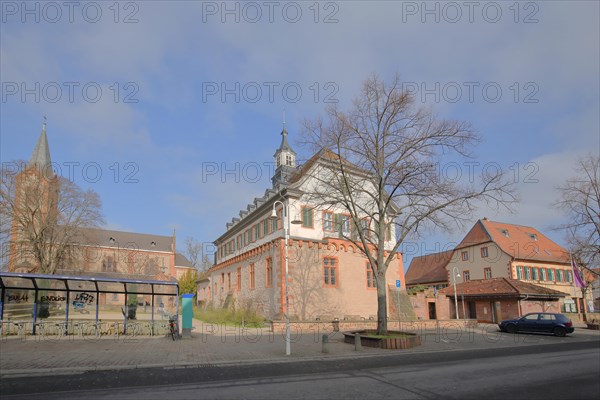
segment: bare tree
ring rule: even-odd
[[[67,259],[79,229],[85,227],[96,227],[103,223],[100,198],[97,193],[90,189],[85,191],[73,182],[61,177],[56,176],[48,170],[44,171],[34,167],[30,167],[19,173],[3,168],[0,183],[0,216],[2,220],[0,227],[0,236],[2,240],[3,260],[7,260],[9,266],[49,274],[54,273]],[[22,162],[15,165],[26,165]]]
[[[600,264],[600,157],[594,156],[590,154],[577,160],[576,172],[578,176],[568,179],[563,185],[558,187],[561,197],[556,206],[566,212],[569,222],[557,227],[566,231],[567,239],[572,251],[583,265],[592,266]]]
[[[462,183],[454,179],[447,179],[437,172],[436,163],[444,162],[449,157],[467,158],[471,148],[479,139],[469,123],[438,119],[432,110],[416,104],[414,96],[403,88],[397,75],[391,85],[387,85],[374,75],[364,82],[360,97],[355,99],[351,108],[346,113],[335,106],[326,109],[326,117],[304,122],[305,142],[321,150],[319,166],[311,174],[317,183],[307,193],[314,203],[323,206],[343,209],[350,217],[350,221],[336,221],[337,228],[351,222],[351,229],[341,227],[340,236],[353,242],[368,259],[373,269],[377,287],[378,309],[378,334],[387,333],[387,296],[386,271],[403,242],[411,235],[419,235],[426,226],[447,229],[468,221],[482,202],[490,206],[510,208],[510,204],[516,200],[511,185],[500,172],[486,173]]]
[[[201,260],[203,247],[202,243],[193,238],[188,236],[185,240],[185,244],[186,248],[185,252],[193,267],[199,270]]]
[[[204,250],[203,243],[198,241],[193,238],[188,236],[185,240],[186,247],[185,252],[193,267],[197,269],[199,274],[201,275],[210,269],[213,265],[209,258],[207,254],[204,254]]]

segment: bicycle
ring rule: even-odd
[[[174,315],[169,317],[169,333],[174,341],[176,340],[176,336],[178,339],[178,326],[177,315]]]

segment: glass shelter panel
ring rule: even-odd
[[[96,292],[96,286],[94,281],[72,280],[67,280],[67,284],[70,290],[92,291]]]
[[[19,288],[29,288],[34,289],[34,285],[32,279],[23,278],[19,277],[2,277],[2,283],[4,287]]]
[[[103,282],[99,281],[98,284],[98,290],[101,292],[110,292],[125,293],[125,287],[124,283],[118,282]]]

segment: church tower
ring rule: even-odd
[[[12,206],[12,219],[9,264],[9,271],[19,270],[26,272],[37,267],[31,264],[29,257],[28,243],[31,236],[38,236],[51,227],[56,227],[58,212],[58,199],[59,185],[58,178],[53,172],[46,132],[46,121],[45,116],[42,129],[32,154],[24,169],[15,176],[14,199]]]
[[[296,154],[288,143],[287,137],[288,133],[285,127],[285,119],[284,117],[283,125],[283,129],[281,133],[282,138],[281,143],[274,155],[275,163],[276,167],[274,175],[272,179],[273,188],[276,189],[280,184],[286,185],[289,179],[296,169]]]

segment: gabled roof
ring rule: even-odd
[[[173,237],[157,235],[109,230],[93,228],[79,228],[77,234],[73,239],[75,243],[82,245],[108,247],[113,247],[123,249],[140,250],[166,252],[171,252]]]
[[[405,276],[406,284],[413,285],[440,282],[446,282],[448,278],[446,267],[452,256],[454,250],[448,250],[448,251],[421,256],[413,258],[407,271]]]
[[[459,249],[490,242],[495,243],[501,250],[515,259],[569,264],[569,254],[567,250],[557,244],[533,227],[491,221],[484,218],[477,222],[455,249]]]
[[[193,266],[189,259],[184,255],[180,253],[175,253],[175,266],[178,267],[182,267],[193,268]]]
[[[553,298],[565,297],[566,293],[529,283],[507,278],[492,278],[494,279],[472,280],[456,284],[456,290],[457,296],[474,297],[520,297]],[[454,296],[454,287],[450,286],[439,291],[439,294],[450,296]]]

